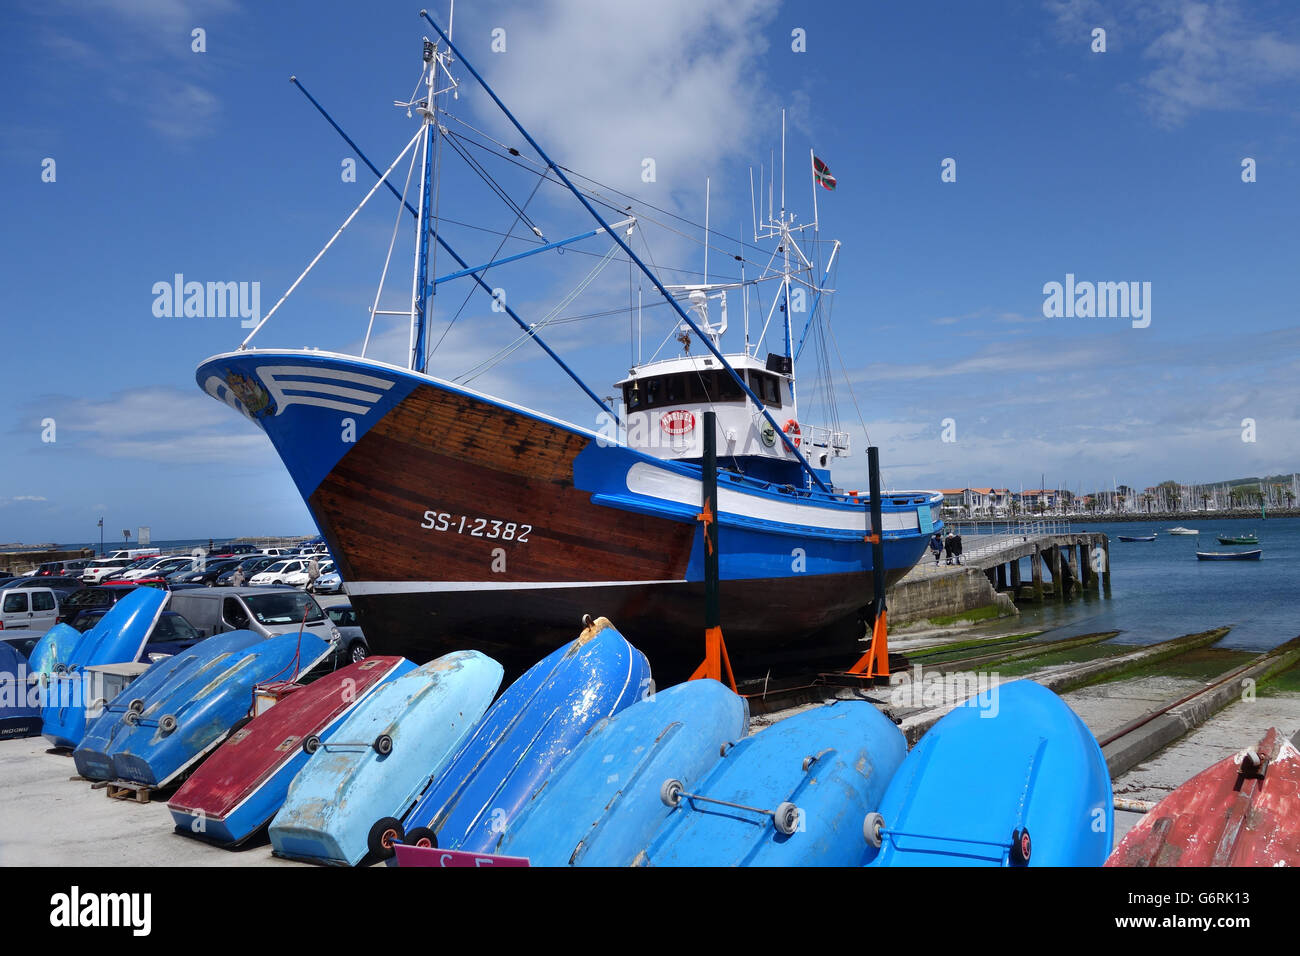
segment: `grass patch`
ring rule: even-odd
[[[1300,666],[1294,666],[1280,674],[1276,675],[1259,686],[1258,691],[1259,696],[1269,696],[1286,693],[1300,693]]]
[[[909,658],[934,658],[972,649],[981,649],[985,648],[998,649],[1004,646],[1020,643],[1041,635],[1043,630],[985,639],[971,639],[937,645],[908,653]]]
[[[1235,669],[1253,660],[1259,655],[1255,652],[1209,647],[1191,650],[1172,659],[1140,666],[1122,674],[1111,675],[1096,683],[1103,683],[1161,677],[1197,680],[1207,683],[1228,671]]]
[[[1131,645],[1121,645],[1101,643],[1059,651],[1046,653],[1040,656],[1008,662],[997,667],[998,673],[1003,676],[1024,676],[1049,666],[1068,664],[1079,664],[1132,652],[1137,649]]]
[[[975,623],[996,618],[1003,615],[998,605],[987,605],[982,607],[950,615],[928,619],[929,624],[936,627],[942,627],[961,622],[970,623]]]

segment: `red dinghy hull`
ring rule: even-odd
[[[1300,866],[1300,752],[1277,728],[1270,729],[1257,747],[1225,759],[1198,774],[1159,802],[1125,837],[1106,862],[1105,866]]]

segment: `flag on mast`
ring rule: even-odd
[[[819,158],[814,157],[814,173],[816,182],[828,190],[833,191],[836,187],[837,183],[836,179],[831,173],[826,163]]]

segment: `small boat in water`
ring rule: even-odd
[[[1171,535],[1195,535],[1200,532],[1196,529],[1191,529],[1180,526],[1169,530],[1167,533]]]
[[[81,741],[87,729],[87,708],[102,704],[88,668],[99,665],[124,663],[137,660],[169,597],[167,592],[152,588],[141,587],[122,598],[71,649],[64,660],[58,661],[46,688],[46,700],[42,711],[44,736],[56,748],[75,748]]]
[[[1106,862],[1106,866],[1272,867],[1300,865],[1300,753],[1278,728],[1270,728],[1258,745],[1215,763],[1162,799],[1128,832]]]
[[[747,735],[748,707],[746,700],[712,679],[692,680],[658,692],[596,725],[513,824],[507,828],[494,853],[528,859],[532,866],[628,866],[672,811],[661,799],[660,786],[665,779],[677,779],[688,790],[714,766],[723,751]]]
[[[161,691],[169,682],[178,683],[194,673],[212,673],[226,658],[263,640],[262,636],[250,631],[229,631],[209,638],[180,653],[156,662],[121,694],[108,703],[99,717],[91,722],[82,740],[72,754],[78,774],[89,780],[111,780],[114,775],[111,754],[119,738],[132,732],[139,719],[155,720],[162,714],[159,710],[166,698]]]
[[[840,700],[793,715],[741,740],[716,762],[712,770],[688,790],[680,780],[661,780],[661,798],[674,809],[658,832],[634,861],[634,865],[661,866],[859,866],[869,861],[877,852],[867,843],[863,827],[869,813],[878,810],[884,791],[906,756],[906,740],[896,725],[868,701]]]
[[[1259,544],[1257,534],[1252,533],[1247,535],[1235,536],[1216,536],[1217,541],[1222,545],[1250,545]]]
[[[514,682],[493,705],[469,739],[400,822],[392,820],[386,828],[376,824],[376,832],[393,829],[397,839],[414,844],[429,843],[441,849],[492,853],[517,817],[551,779],[560,764],[599,721],[619,713],[653,691],[648,660],[603,617],[587,625],[578,638],[548,655]],[[371,845],[377,853],[390,848]]]
[[[1117,537],[1120,542],[1147,542],[1154,541],[1157,536],[1154,532],[1152,534],[1145,536],[1134,536],[1118,535]]]
[[[1196,551],[1197,560],[1206,561],[1230,561],[1259,560],[1262,554],[1262,549],[1225,552],[1212,552]]]
[[[1032,681],[1022,680],[998,685],[951,710],[921,738],[892,780],[870,825],[880,849],[872,866],[1101,866],[1110,852],[1113,832],[1113,799],[1107,766],[1095,738],[1074,712],[1053,692]]]
[[[250,712],[255,685],[278,680],[295,681],[334,652],[332,646],[314,635],[286,633],[262,640],[230,654],[221,664],[202,673],[188,671],[163,684],[155,698],[144,701],[144,707],[160,716],[124,715],[123,721],[131,723],[130,731],[118,738],[110,754],[115,779],[154,788],[166,787],[218,746]]]
[[[5,640],[0,640],[0,739],[28,737],[40,734],[42,729],[41,709],[36,705],[38,685],[28,671],[28,662],[22,652]]]
[[[489,706],[505,673],[498,662],[476,651],[458,651],[443,656],[379,687],[343,722],[328,743],[323,743],[291,783],[284,803],[271,822],[269,832],[275,855],[350,867],[366,857],[377,821],[401,816],[466,739]]]
[[[283,804],[291,782],[320,743],[329,743],[339,727],[374,689],[414,669],[415,665],[403,658],[375,656],[338,670],[292,693],[230,736],[182,785],[167,803],[178,833],[233,847],[247,840],[271,820]]]

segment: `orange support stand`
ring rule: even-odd
[[[873,627],[871,643],[867,652],[848,670],[849,674],[860,675],[868,678],[889,677],[887,637],[887,613],[883,608],[876,617]]]
[[[734,693],[737,689],[724,639],[720,627],[711,627],[706,629],[706,652],[705,659],[688,679],[714,679],[729,687]]]
[[[702,511],[696,517],[703,526],[703,539],[705,547],[705,624],[706,648],[705,659],[689,679],[711,678],[723,683],[733,691],[737,690],[720,623],[720,582],[717,508],[716,413],[707,410],[704,414],[704,456],[702,464],[703,492]]]

